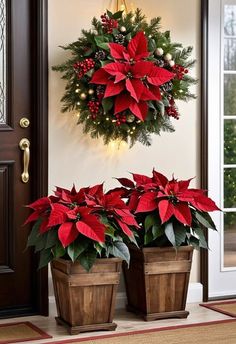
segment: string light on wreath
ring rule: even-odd
[[[180,44],[172,43],[169,31],[164,32],[160,31],[160,17],[153,18],[149,25],[140,9],[129,13],[126,1],[116,0],[115,4],[117,12],[113,13],[109,11],[101,15],[100,19],[94,18],[92,22],[92,29],[87,31],[83,29],[81,38],[63,48],[71,53],[71,58],[53,69],[62,73],[62,77],[68,81],[65,93],[62,98],[63,106],[62,111],[75,111],[80,114],[77,123],[83,125],[84,132],[90,134],[92,138],[103,137],[105,145],[114,140],[128,142],[131,146],[138,141],[146,145],[151,145],[150,134],[160,134],[161,130],[170,132],[174,130],[170,119],[179,119],[180,115],[175,100],[187,100],[195,97],[190,91],[190,86],[196,82],[188,73],[194,62],[191,58],[192,47],[183,48]]]

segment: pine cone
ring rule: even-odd
[[[115,42],[119,44],[123,45],[125,41],[125,36],[120,33],[116,35],[115,38]]]
[[[99,51],[95,53],[95,59],[100,60],[105,60],[106,58],[106,52],[102,50],[99,50]]]

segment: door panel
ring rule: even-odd
[[[0,77],[0,102],[0,231],[0,316],[34,313],[39,312],[40,296],[40,275],[37,271],[37,263],[33,251],[25,250],[30,226],[22,226],[29,212],[25,206],[39,196],[37,189],[37,177],[39,166],[39,160],[37,156],[35,140],[39,140],[36,123],[40,122],[39,115],[35,110],[36,90],[39,85],[34,82],[37,78],[33,76],[36,61],[35,52],[38,48],[36,39],[33,19],[37,9],[36,3],[42,2],[41,0],[37,1],[23,0],[6,0],[0,2],[0,31],[5,20],[6,24],[6,38],[1,42],[4,31],[0,32],[0,49],[5,47],[5,61],[0,62],[0,73],[2,72],[3,78]],[[22,138],[28,138],[30,146],[29,181],[26,183],[22,181],[21,175],[24,169],[24,151],[20,149],[19,144]],[[30,125],[26,128],[20,126],[20,121],[23,116],[29,119]],[[6,77],[5,85],[2,81],[5,73]],[[5,19],[2,17],[5,13]]]

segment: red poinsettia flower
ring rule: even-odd
[[[192,217],[190,207],[206,212],[210,211],[219,210],[215,203],[210,198],[206,196],[204,191],[199,189],[188,189],[191,179],[184,181],[178,181],[174,178],[169,181],[166,177],[159,173],[153,170],[153,180],[156,180],[157,186],[159,183],[159,189],[156,191],[151,191],[147,192],[140,197],[136,212],[149,212],[158,209],[162,223],[166,222],[173,216],[179,221],[185,225],[191,226],[192,222]]]
[[[131,39],[127,47],[127,48],[117,43],[111,43],[109,44],[111,56],[116,60],[124,60],[128,62],[139,61],[146,58],[151,54],[148,50],[148,44],[147,39],[143,31],[141,31],[136,34],[134,38]]]
[[[98,242],[105,242],[105,226],[98,220],[97,216],[91,214],[92,210],[87,207],[76,207],[72,210],[66,206],[62,204],[57,203],[52,206],[52,210],[49,219],[48,226],[51,227],[58,225],[60,225],[58,232],[59,239],[64,247],[66,247],[76,239],[80,233],[89,238]]]
[[[143,33],[140,32],[132,39],[128,46],[127,50],[123,47],[117,44],[113,43],[110,44],[111,54],[115,59],[123,59],[123,61],[115,61],[104,66],[94,73],[92,78],[91,83],[105,85],[106,87],[104,98],[116,96],[114,113],[116,114],[128,109],[138,118],[143,121],[144,121],[147,115],[148,109],[147,100],[160,100],[161,96],[159,86],[167,82],[173,78],[174,74],[163,68],[157,67],[153,62],[147,61],[143,61],[142,59],[147,56],[146,45],[147,47],[147,40]]]
[[[107,213],[108,217],[112,217],[118,224],[124,233],[130,237],[133,237],[133,233],[128,226],[133,226],[139,229],[139,226],[136,221],[134,217],[130,212],[129,208],[121,198],[123,192],[122,190],[114,191],[113,190],[99,197],[92,197],[87,194],[87,204],[96,207],[96,206]]]
[[[27,219],[24,224],[25,225],[31,222],[37,221],[40,217],[41,218],[41,222],[39,228],[39,232],[42,234],[48,231],[48,214],[51,210],[52,202],[56,202],[58,200],[55,196],[51,196],[49,197],[45,197],[41,198],[29,205],[27,206],[30,208],[34,210],[34,211]]]

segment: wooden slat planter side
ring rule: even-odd
[[[127,309],[142,314],[145,320],[153,320],[162,318],[177,317],[187,317],[189,313],[185,311],[187,294],[192,260],[193,248],[188,246],[184,247],[180,247],[176,253],[175,249],[171,247],[165,248],[146,248],[139,250],[134,246],[130,247],[131,256],[130,269],[124,266],[124,270],[128,303]]]
[[[77,334],[81,332],[97,330],[113,330],[117,327],[113,320],[117,289],[120,280],[121,260],[117,258],[111,258],[107,259],[98,259],[92,268],[90,272],[86,272],[82,266],[78,263],[74,263],[61,259],[54,260],[51,264],[53,281],[58,315],[57,322],[66,326],[71,334]]]

